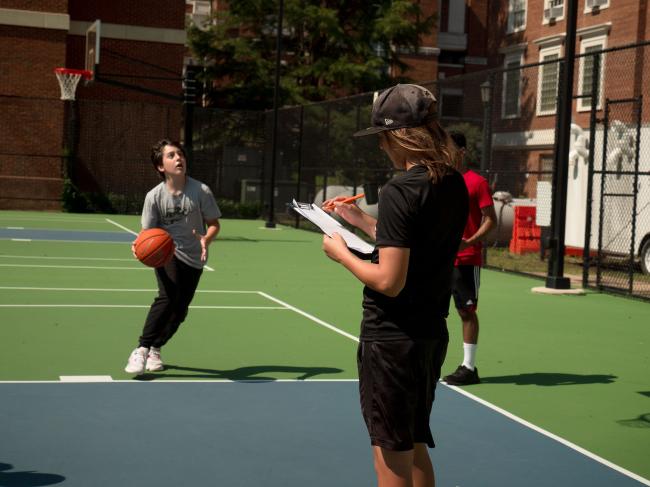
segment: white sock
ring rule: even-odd
[[[468,369],[473,371],[475,368],[475,356],[476,352],[477,344],[463,343],[464,355],[464,359],[462,365]]]
[[[140,346],[139,348],[138,346],[138,350],[143,353],[146,354],[148,353],[149,349],[150,348]]]

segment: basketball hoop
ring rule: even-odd
[[[92,73],[85,70],[79,70],[59,67],[54,70],[60,85],[61,93],[61,100],[68,100],[72,101],[75,100],[75,94],[76,88],[81,78],[88,80],[92,77]]]

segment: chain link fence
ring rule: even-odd
[[[436,95],[439,120],[446,129],[464,132],[468,143],[468,162],[487,178],[492,192],[499,223],[486,240],[486,264],[491,267],[541,276],[549,271],[546,250],[555,180],[554,173],[558,105],[573,103],[567,203],[565,275],[586,286],[650,298],[650,115],[644,103],[650,96],[650,43],[607,49],[595,42],[584,43],[576,60],[572,100],[560,100],[557,90],[563,67],[559,49],[540,49],[539,63],[523,65],[523,51],[507,52],[503,68],[423,84]],[[371,214],[376,214],[378,191],[395,174],[374,137],[353,138],[351,134],[369,124],[373,92],[331,101],[279,110],[274,185],[271,189],[273,112],[233,111],[196,107],[193,112],[190,174],[211,186],[226,216],[269,218],[271,196],[275,213],[272,220],[287,224],[309,226],[286,208],[291,199],[319,203],[328,197],[366,193],[358,205]],[[80,100],[65,110],[57,100],[38,100],[43,109],[67,119],[70,151],[61,157],[54,141],[48,154],[31,154],[25,147],[4,152],[0,176],[4,182],[35,176],[35,157],[45,166],[54,164],[73,183],[63,201],[69,210],[139,213],[145,193],[159,181],[149,162],[149,148],[159,137],[181,138],[183,106],[128,102]],[[30,100],[13,97],[6,106],[20,121],[21,105]]]

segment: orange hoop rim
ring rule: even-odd
[[[73,75],[77,75],[87,80],[92,77],[92,73],[86,70],[74,69],[62,67],[54,68],[55,73]]]

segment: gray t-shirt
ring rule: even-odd
[[[208,186],[187,176],[183,192],[176,196],[172,195],[163,181],[147,193],[143,207],[141,221],[142,229],[157,228],[162,228],[169,232],[173,239],[176,246],[175,254],[178,259],[195,268],[202,269],[205,263],[201,261],[201,246],[199,241],[193,234],[193,229],[198,234],[205,234],[206,230],[205,220],[217,219],[222,215],[211,191]]]

